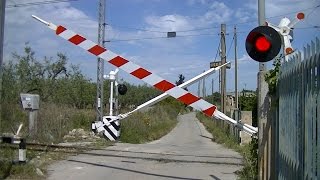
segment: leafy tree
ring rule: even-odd
[[[35,56],[35,52],[27,45],[24,50],[24,54],[20,55],[16,53],[13,53],[12,60],[4,64],[3,69],[3,87],[2,96],[6,102],[18,102],[20,92],[21,93],[36,93],[40,95],[41,101],[68,104],[72,105],[79,108],[83,108],[88,104],[92,104],[92,99],[94,98],[95,92],[92,87],[92,82],[83,75],[79,69],[79,67],[71,64],[69,69],[67,65],[68,58],[63,53],[58,53],[56,59],[46,57],[42,60],[37,60]]]
[[[177,86],[178,86],[184,83],[185,77],[181,74],[179,74],[178,79],[179,77],[178,81],[175,82]],[[183,88],[187,91],[189,90],[187,88]]]
[[[250,90],[244,90],[240,93],[239,100],[239,106],[240,110],[245,111],[252,111],[252,124],[253,126],[257,126],[257,105],[258,107],[257,100],[257,96],[255,92]]]
[[[254,108],[256,104],[257,98],[256,94],[245,94],[243,90],[241,94],[240,92],[239,101],[239,108],[244,111],[252,111]]]
[[[206,99],[207,101],[212,103],[216,105],[220,105],[221,103],[221,94],[219,92],[215,92],[211,95],[209,95],[205,97],[205,101]]]
[[[278,80],[280,73],[281,62],[282,54],[278,57],[276,57],[273,63],[274,69],[268,70],[270,71],[266,74],[265,79],[268,84],[269,92],[269,94],[275,95],[276,94],[276,90],[278,82]]]

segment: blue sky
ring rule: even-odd
[[[228,0],[222,1],[208,0],[107,0],[106,13],[106,40],[112,41],[105,44],[107,48],[146,68],[172,82],[177,80],[178,74],[182,74],[189,79],[209,68],[209,62],[214,60],[220,40],[220,23],[227,23],[227,36],[226,40],[227,54],[227,60],[232,62],[232,68],[234,64],[234,54],[233,43],[229,52],[233,36],[233,28],[236,23],[238,32],[239,87],[255,90],[257,82],[256,77],[258,69],[258,63],[250,59],[245,51],[244,45],[245,39],[249,31],[258,25],[257,16],[257,0],[249,0],[236,1]],[[32,19],[30,15],[34,14],[50,22],[63,25],[87,37],[96,42],[97,38],[98,0],[80,0],[75,1],[45,5],[6,8],[6,20],[4,49],[5,61],[9,59],[12,52],[21,52],[26,41],[35,51],[40,60],[44,56],[54,56],[58,52],[64,52],[69,58],[69,62],[80,65],[82,71],[92,80],[96,82],[96,58],[77,47],[56,36],[54,32]],[[282,17],[295,18],[296,12],[305,9],[306,19],[297,24],[294,34],[293,48],[299,49],[316,37],[320,37],[320,21],[315,19],[320,16],[320,8],[314,8],[320,4],[320,0],[266,0],[266,16],[268,21],[277,25]],[[227,71],[227,91],[234,91],[234,67]],[[207,78],[207,92],[211,92],[211,80],[214,79],[214,90],[218,91],[218,72]],[[137,84],[143,82],[135,79],[123,71],[119,75],[126,81]],[[29,2],[38,2],[44,0],[7,0],[7,5],[21,4]],[[167,31],[177,31],[177,38],[157,38],[165,36]],[[105,62],[105,75],[115,68]],[[196,93],[197,85],[193,85],[190,90]],[[272,63],[267,63],[269,69]],[[146,40],[142,38],[156,38]]]

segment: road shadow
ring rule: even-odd
[[[221,180],[221,179],[214,175],[210,175],[210,177],[211,177],[215,180]]]
[[[212,141],[216,140],[215,139],[207,136],[201,135],[200,136],[211,140]]]
[[[142,157],[126,155],[110,154],[104,154],[89,152],[82,152],[81,154],[87,155],[98,156],[110,157],[117,158],[121,158],[136,159],[154,161],[156,161],[170,163],[191,163],[210,164],[215,164],[228,165],[232,165],[236,166],[243,165],[243,163],[229,162],[208,161],[194,160],[187,160],[173,159],[169,157],[166,157],[168,158],[162,156],[160,157]],[[222,158],[226,158],[224,157],[219,157]]]
[[[171,179],[175,179],[192,180],[201,180],[203,179],[190,178],[174,176],[165,175],[152,173],[141,171],[134,170],[126,168],[119,167],[107,165],[105,165],[94,163],[82,161],[74,160],[69,160],[67,161],[73,162],[85,164],[102,167],[113,169],[125,171],[135,173],[151,176],[161,177]]]

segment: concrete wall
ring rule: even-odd
[[[252,111],[241,111],[241,122],[244,123],[251,125],[252,125]],[[240,134],[240,136],[241,140],[240,145],[246,144],[250,142],[251,142],[251,136],[241,131]]]

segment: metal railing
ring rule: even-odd
[[[278,95],[279,101],[277,123],[276,123],[278,127],[276,127],[278,136],[276,139],[277,148],[275,150],[276,160],[275,171],[277,174],[278,179],[320,179],[320,99],[320,43],[317,37],[314,43],[313,41],[304,48],[303,52],[298,52],[291,56],[288,61],[283,64],[280,69],[280,74],[278,86]]]

